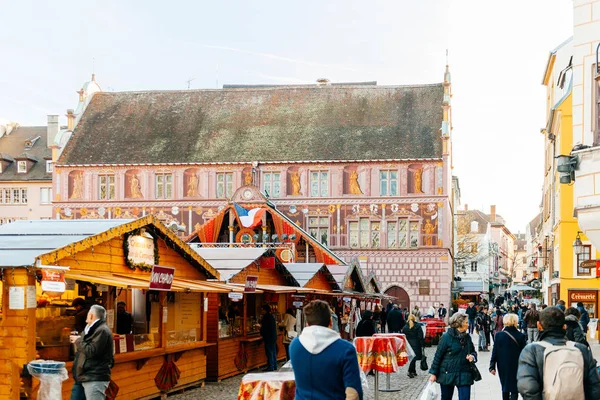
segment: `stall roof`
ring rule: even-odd
[[[312,279],[317,272],[322,268],[324,264],[320,263],[283,263],[286,268],[298,282],[302,287],[306,285],[310,279]]]
[[[98,284],[102,284],[117,287],[133,289],[148,289],[148,283],[138,279],[133,279],[128,277],[112,275],[113,274],[92,275],[69,272],[65,272],[65,278]]]
[[[227,281],[256,260],[264,254],[267,249],[263,248],[250,247],[246,248],[223,247],[215,248],[201,247],[201,243],[188,243],[193,250],[195,251],[215,269],[221,274],[221,280]]]
[[[215,270],[199,255],[194,251],[153,215],[148,215],[136,220],[119,219],[115,220],[56,220],[16,221],[12,223],[0,226],[0,267],[21,267],[34,266],[39,262],[50,264],[83,251],[140,228],[144,228],[171,245],[173,249],[186,259],[195,267],[204,272],[208,278],[217,278],[219,273]]]
[[[0,226],[0,267],[15,267],[32,266],[38,256],[45,254],[60,248],[106,231],[119,225],[133,221],[121,219],[119,220],[51,220],[17,221]]]
[[[317,289],[303,288],[291,286],[272,285],[262,284],[257,284],[256,288],[265,292],[284,293],[327,293],[329,292]],[[233,283],[230,285],[234,285],[240,287],[244,287],[244,284]]]
[[[333,275],[329,269],[325,264],[321,263],[285,263],[284,266],[289,271],[299,284],[303,287],[320,271],[326,274],[333,284],[334,285],[333,290],[341,290],[341,288]]]

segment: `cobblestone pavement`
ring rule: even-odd
[[[418,377],[411,379],[407,377],[408,364],[400,368],[398,373],[390,375],[390,388],[402,388],[397,392],[380,392],[379,400],[386,400],[396,399],[408,400],[419,399],[419,396],[426,385],[429,376],[426,372],[420,371],[417,364]],[[170,400],[214,399],[219,400],[236,399],[242,375],[221,381],[217,383],[207,382],[204,387],[187,391],[181,394],[168,396]],[[482,381],[476,383],[472,388],[471,399],[475,400],[494,400],[502,398],[499,378],[490,374],[488,370],[491,351],[489,352],[480,352],[477,365],[482,375]],[[366,392],[365,400],[374,400],[374,376],[368,376],[369,388]],[[592,349],[596,359],[600,359],[600,344],[592,343]],[[429,364],[433,358],[435,347],[430,347],[425,349]],[[380,389],[386,389],[386,378],[385,374],[380,374]],[[477,341],[476,335],[472,335],[475,345]],[[455,391],[454,399],[458,398]]]

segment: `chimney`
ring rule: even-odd
[[[464,204],[464,211],[468,211],[468,204]]]
[[[496,222],[496,205],[491,205],[490,208],[490,222]]]
[[[75,119],[74,110],[72,109],[68,109],[67,112],[66,117],[67,115],[67,128],[69,131],[73,131],[74,127],[74,123]]]
[[[54,144],[54,140],[60,128],[59,125],[59,116],[57,115],[48,115],[47,118],[48,118],[47,127],[47,145],[50,149]]]

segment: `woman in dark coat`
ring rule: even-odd
[[[579,321],[581,315],[578,309],[574,307],[569,307],[571,308],[566,309],[565,314],[566,336],[568,340],[584,344],[585,346],[590,347],[586,339],[586,336]]]
[[[448,331],[443,334],[435,354],[429,373],[431,374],[430,381],[439,383],[441,388],[441,400],[451,400],[453,396],[455,386],[458,387],[458,392],[459,400],[470,400],[471,387],[474,383],[474,378],[471,363],[477,362],[477,354],[470,336],[467,332],[469,325],[468,316],[464,313],[455,313],[449,320],[450,327]]]
[[[363,319],[358,323],[356,330],[356,337],[368,337],[372,336],[376,333],[375,324],[373,320],[373,314],[370,310],[366,310],[363,315]]]
[[[409,344],[415,353],[415,356],[409,364],[408,373],[409,378],[413,378],[417,376],[416,369],[416,361],[422,359],[422,347],[424,339],[422,324],[416,322],[416,317],[411,314],[408,317],[408,321],[404,327],[403,331]]]
[[[503,318],[504,329],[496,334],[490,361],[489,371],[496,376],[496,366],[501,383],[503,400],[518,400],[517,379],[517,373],[520,353],[527,343],[527,337],[518,330],[519,320],[518,315],[510,313],[505,315]]]

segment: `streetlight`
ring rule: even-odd
[[[573,244],[573,247],[575,255],[578,255],[584,253],[585,249],[583,244],[581,240],[580,234],[583,232],[579,231],[578,230],[576,238]]]

